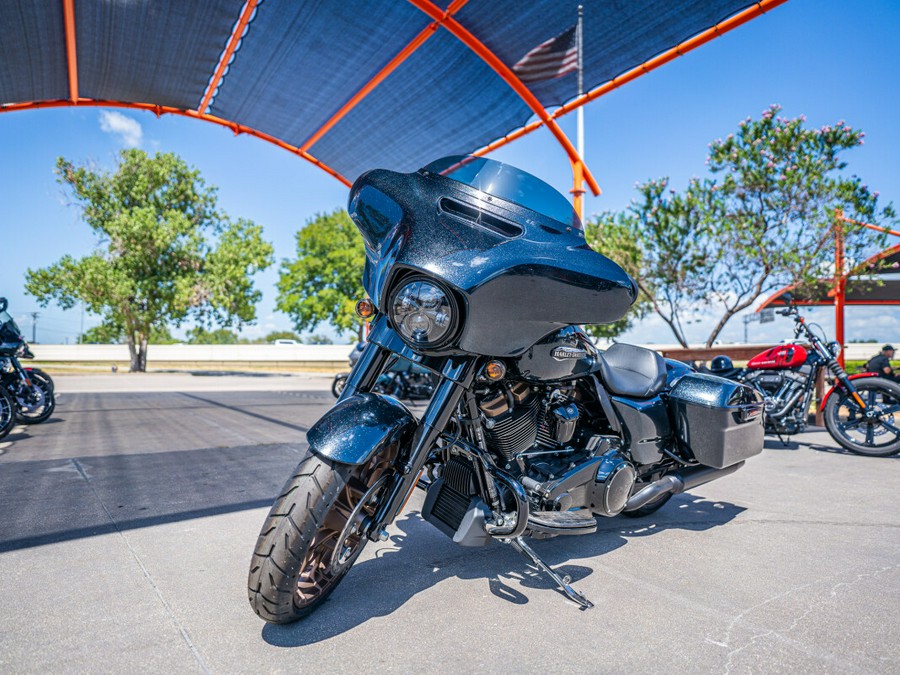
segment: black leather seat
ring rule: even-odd
[[[666,367],[664,359],[655,351],[631,345],[616,343],[597,357],[597,368],[604,384],[613,394],[637,398],[650,398],[661,392],[666,382]]]

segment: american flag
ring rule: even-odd
[[[577,26],[573,26],[560,34],[542,43],[523,56],[512,68],[523,83],[536,82],[560,77],[568,73],[576,71],[578,66],[578,61],[576,31]]]

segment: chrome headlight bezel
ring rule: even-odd
[[[841,354],[842,350],[842,345],[836,341],[832,341],[827,343],[826,347],[831,355],[837,358]]]
[[[404,342],[414,349],[427,351],[445,346],[456,336],[460,318],[459,306],[455,294],[441,282],[425,275],[415,275],[404,279],[391,291],[387,305],[387,312],[394,329]]]

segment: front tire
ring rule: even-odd
[[[17,405],[14,398],[5,388],[1,383],[0,386],[0,439],[5,438],[10,432],[14,426],[16,421],[16,411]]]
[[[878,377],[856,379],[853,383],[859,395],[873,415],[869,418],[848,392],[836,389],[829,397],[824,410],[826,427],[829,433],[839,445],[853,453],[868,456],[887,456],[900,453],[900,385]]]
[[[37,392],[28,391],[24,386],[14,395],[17,400],[17,412],[16,417],[17,421],[23,424],[38,424],[47,420],[55,410],[55,396],[52,385],[44,378],[36,378],[30,381]]]
[[[335,376],[332,384],[331,391],[335,398],[339,398],[339,397],[345,386],[348,378],[348,374],[342,373]]]
[[[351,466],[333,463],[311,454],[300,463],[273,506],[261,530],[252,559],[248,582],[249,601],[255,612],[265,621],[278,624],[291,623],[308,615],[325,601],[344,577],[361,552],[368,539],[356,530],[362,520],[373,513],[389,470],[389,460],[377,457],[364,466]]]

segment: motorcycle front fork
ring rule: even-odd
[[[439,381],[429,404],[421,418],[408,448],[402,449],[396,472],[392,478],[367,530],[368,539],[376,540],[384,527],[396,518],[416,484],[418,477],[430,453],[456,410],[458,402],[471,383],[474,376],[477,358],[473,357],[448,357],[444,362]],[[358,393],[370,391],[377,381],[393,352],[375,341],[382,338],[374,328],[370,340],[350,374],[339,398],[339,403]]]

